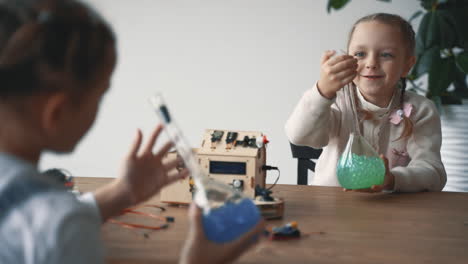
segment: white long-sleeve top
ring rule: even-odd
[[[401,135],[404,129],[404,121],[397,124],[390,123],[389,116],[400,108],[400,91],[396,92],[388,107],[382,108],[366,101],[357,88],[355,88],[360,108],[373,113],[373,119],[361,121],[360,131],[370,144],[376,149],[379,154],[384,154],[388,159],[391,172],[395,177],[395,183],[394,190],[402,192],[433,191],[441,191],[446,184],[446,172],[440,157],[441,140],[441,128],[440,117],[432,101],[420,95],[407,91],[404,102],[412,105],[413,109],[409,117],[414,125],[412,133],[409,137],[397,140]],[[316,148],[323,148],[323,152],[317,162],[314,177],[310,184],[329,186],[339,186],[336,174],[336,168],[338,160],[344,150],[352,129],[352,111],[342,89],[338,92],[336,97],[331,100],[321,96],[316,85],[311,89],[307,90],[288,119],[285,126],[286,135],[291,143]]]

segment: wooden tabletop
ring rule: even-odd
[[[285,198],[285,214],[282,220],[267,221],[269,226],[276,226],[289,221],[297,221],[300,229],[304,235],[300,240],[278,241],[264,240],[252,250],[241,258],[238,263],[370,263],[468,263],[468,193],[430,192],[403,194],[370,194],[347,192],[335,187],[300,186],[294,185],[278,185],[273,188],[273,196]],[[168,210],[164,212],[153,211],[163,216],[173,216],[176,220],[166,230],[148,231],[124,228],[118,225],[107,223],[103,225],[102,233],[107,252],[109,263],[176,263],[188,229],[187,208],[168,206],[160,203],[157,196],[146,203],[162,205]],[[111,180],[110,178],[76,178],[77,187],[81,191],[93,190]],[[153,224],[138,216],[124,216],[119,219],[140,223]]]

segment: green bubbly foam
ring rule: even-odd
[[[358,189],[369,188],[373,185],[379,185],[383,184],[384,180],[385,172],[385,167],[383,161],[378,157],[374,157],[362,156],[352,153],[350,158],[346,159],[346,156],[341,156],[337,166],[337,172],[338,180],[342,187],[348,189]]]

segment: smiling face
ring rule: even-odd
[[[366,100],[381,107],[387,107],[392,97],[399,79],[406,76],[414,63],[415,59],[411,54],[408,49],[404,39],[398,27],[376,21],[368,21],[357,24],[352,35],[348,48],[349,54],[356,57],[358,61],[357,76],[353,81],[360,90]]]

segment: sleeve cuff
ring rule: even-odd
[[[94,212],[101,218],[101,216],[100,211],[94,196],[93,194],[94,193],[88,192],[76,197],[78,198],[77,199],[83,204]]]
[[[323,102],[328,102],[326,103],[331,104],[335,102],[337,97],[336,95],[332,98],[330,99],[322,95],[318,88],[318,81],[313,87],[312,89],[311,89],[314,95],[314,97]]]

